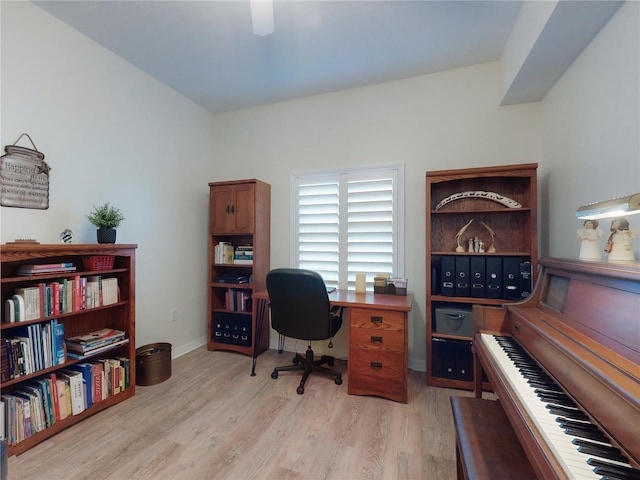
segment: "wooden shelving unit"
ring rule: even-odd
[[[452,295],[450,291],[442,292],[441,264],[444,258],[447,262],[454,262],[463,257],[482,263],[500,261],[507,259],[531,263],[531,283],[534,285],[538,259],[537,244],[537,164],[523,164],[470,169],[431,171],[426,173],[426,299],[427,384],[434,386],[467,389],[473,389],[473,378],[471,350],[472,335],[444,333],[436,328],[436,309],[443,308],[470,310],[473,304],[500,305],[516,300],[503,294],[498,298],[479,297],[470,295]],[[476,237],[484,243],[484,252],[469,251],[468,240]],[[461,243],[465,252],[456,251],[458,244],[456,235],[469,221],[473,221],[462,236]],[[499,197],[506,197],[520,204],[516,209],[499,201]],[[457,362],[463,366],[464,374],[451,370],[451,366]],[[453,195],[457,198],[437,208],[446,199]],[[443,356],[447,357],[445,368],[441,369]],[[477,192],[490,192],[489,196]],[[489,251],[492,244],[496,252]],[[493,231],[493,236],[485,225]]]
[[[269,328],[267,323],[257,335],[258,325],[254,301],[250,300],[244,311],[231,308],[228,304],[228,290],[243,292],[243,296],[251,298],[254,292],[266,289],[266,275],[270,267],[270,185],[258,180],[257,179],[209,183],[210,192],[208,257],[209,261],[208,339],[207,346],[209,350],[228,350],[251,356],[261,353],[269,347]],[[222,242],[227,242],[234,246],[249,245],[253,247],[253,263],[249,265],[245,264],[216,263],[215,246]],[[228,283],[219,281],[222,275],[247,276],[251,281],[244,283]]]
[[[118,303],[15,323],[9,323],[4,311],[0,328],[3,339],[13,337],[17,329],[28,325],[41,324],[55,319],[64,325],[65,338],[90,332],[103,328],[112,328],[125,331],[125,338],[130,339],[127,344],[100,353],[87,359],[77,360],[67,356],[63,364],[43,369],[27,375],[21,375],[3,382],[0,386],[3,395],[15,393],[24,383],[50,373],[55,373],[77,363],[107,358],[128,358],[130,366],[130,385],[126,390],[94,404],[83,412],[58,421],[49,427],[15,444],[8,442],[7,451],[9,456],[22,453],[59,432],[102,410],[132,397],[135,393],[135,253],[136,245],[71,245],[7,244],[1,246],[1,286],[2,304],[20,288],[34,286],[42,282],[62,281],[79,275],[83,277],[98,275],[104,278],[113,277],[118,279],[119,294]],[[64,263],[72,263],[78,269],[74,272],[41,274],[29,276],[17,276],[19,265]],[[96,271],[83,269],[83,256],[115,256],[113,268]]]

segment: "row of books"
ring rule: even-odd
[[[251,290],[243,289],[237,289],[229,288],[225,290],[225,309],[232,311],[251,312]]]
[[[99,353],[108,349],[128,342],[128,339],[125,339],[125,332],[121,330],[109,328],[103,328],[86,334],[70,337],[65,339],[68,355],[74,358],[81,358]]]
[[[4,382],[20,376],[31,374],[41,370],[63,364],[65,362],[64,325],[54,319],[45,322],[17,327],[10,330],[10,336],[1,338],[0,347],[0,357],[2,362],[0,368],[0,380]]]
[[[118,281],[117,277],[103,278],[98,274],[86,277],[76,276],[72,278],[48,282],[42,282],[35,285],[16,289],[12,297],[5,300],[4,322],[16,322],[32,320],[117,303],[118,299]]]
[[[0,436],[6,440],[8,444],[14,445],[70,416],[77,415],[96,404],[129,388],[130,384],[130,360],[126,358],[112,358],[71,365],[67,368],[32,379],[21,384],[14,390],[9,393],[3,393],[0,397],[0,412],[4,421],[0,423]]]
[[[229,243],[231,242],[220,242],[214,246],[214,262],[217,264],[253,264],[253,245],[242,245],[234,246]]]

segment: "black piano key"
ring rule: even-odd
[[[566,418],[572,419],[576,420],[589,421],[588,417],[581,411],[575,408],[559,406],[551,405],[546,405],[546,407],[550,413],[562,416]]]
[[[587,460],[587,464],[594,466],[594,472],[599,474],[616,476],[625,480],[640,480],[640,471],[628,466],[624,466],[607,462],[600,460],[591,458]]]
[[[566,434],[571,435],[575,437],[587,439],[604,443],[608,443],[608,439],[599,431],[592,431],[575,427],[567,427],[563,430]]]
[[[559,421],[561,427],[565,428],[566,427],[572,427],[581,429],[588,432],[601,433],[597,426],[590,423],[571,420],[561,418]]]
[[[627,458],[622,455],[620,451],[614,447],[595,443],[580,439],[574,439],[573,443],[578,446],[578,451],[579,451],[585,454],[598,456],[610,460],[623,463],[628,463]]]
[[[535,388],[551,392],[561,393],[554,384],[541,382],[538,380],[530,379],[526,382],[533,388]]]
[[[558,395],[551,394],[547,394],[547,393],[541,390],[533,390],[541,400],[548,403],[562,406],[571,407],[575,406],[574,402],[566,396],[564,398]]]

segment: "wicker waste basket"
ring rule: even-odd
[[[148,386],[160,383],[171,377],[171,353],[172,345],[169,343],[155,343],[136,348],[136,385]]]

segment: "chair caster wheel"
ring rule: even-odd
[[[271,374],[271,378],[273,379],[277,379],[278,377],[278,373],[277,371],[273,371]]]
[[[298,365],[300,362],[300,360],[297,356],[293,358],[292,361],[293,364]]]
[[[300,395],[304,394],[304,386],[300,385],[299,387],[298,385],[296,392]]]
[[[342,383],[342,378],[340,377],[336,377],[335,382],[336,385],[341,385]]]

